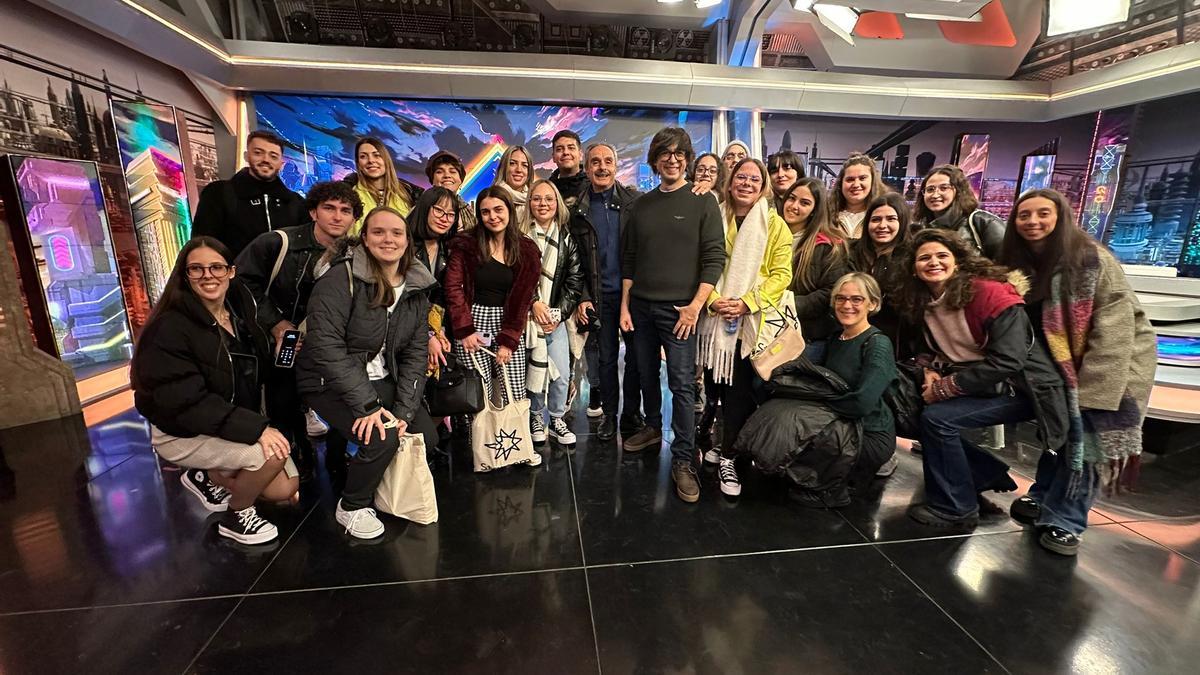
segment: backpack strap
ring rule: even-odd
[[[278,275],[288,252],[289,246],[289,239],[286,233],[282,230],[273,230],[281,237],[281,247],[273,266],[268,282],[267,286],[268,290]]]
[[[980,213],[982,209],[977,209],[968,216],[967,223],[971,237],[979,255],[983,255],[983,250],[982,241],[974,221],[976,214]]]

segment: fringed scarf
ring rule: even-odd
[[[556,366],[549,358],[548,353],[547,337],[540,327],[532,318],[532,313],[526,330],[526,344],[529,349],[526,378],[528,391],[543,394],[547,392],[549,384],[560,376]],[[531,223],[528,236],[538,245],[541,252],[542,267],[539,278],[535,299],[549,305],[552,293],[554,277],[557,270],[561,239],[561,231],[558,224],[552,224],[549,231],[544,231],[535,223]]]
[[[1142,449],[1141,427],[1143,415],[1138,401],[1127,388],[1116,411],[1080,409],[1078,372],[1087,346],[1098,283],[1102,270],[1097,250],[1089,249],[1084,255],[1082,267],[1070,275],[1069,286],[1061,269],[1056,271],[1051,280],[1050,293],[1043,305],[1042,313],[1043,329],[1051,356],[1061,372],[1066,388],[1069,420],[1067,449],[1074,474],[1070,487],[1075,490],[1083,480],[1100,482],[1105,488],[1112,489],[1124,482],[1127,486],[1136,478]]]
[[[721,298],[740,298],[762,283],[761,269],[768,241],[768,227],[769,211],[766,200],[758,200],[747,214],[736,234],[733,249],[722,276],[715,289]],[[699,345],[697,360],[699,364],[713,371],[713,381],[719,383],[731,383],[735,359],[749,355],[755,345],[759,323],[757,314],[742,315],[738,331],[731,333],[725,330],[726,321],[718,314],[702,312],[698,325]],[[737,354],[736,345],[739,339],[743,340],[741,354]]]

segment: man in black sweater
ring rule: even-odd
[[[257,236],[270,230],[303,224],[309,221],[303,197],[289,189],[278,177],[283,163],[283,140],[271,132],[256,131],[249,134],[244,157],[248,166],[238,172],[230,179],[211,183],[202,190],[192,224],[192,236],[206,235],[214,237],[226,245],[235,257]]]
[[[696,473],[695,420],[696,324],[704,303],[720,278],[725,262],[724,232],[717,200],[712,195],[694,195],[686,179],[686,169],[694,157],[690,136],[682,128],[672,127],[659,131],[651,141],[647,161],[661,180],[659,187],[634,201],[629,210],[627,224],[623,233],[621,329],[632,331],[641,383],[647,425],[624,443],[625,452],[635,452],[662,444],[661,390],[659,380],[659,355],[662,350],[666,356],[668,383],[672,396],[672,475],[678,496],[687,503],[699,500],[699,484]]]

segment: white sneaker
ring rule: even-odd
[[[542,455],[535,449],[533,453],[533,457],[528,464],[528,466],[535,467],[540,466],[543,461]]]
[[[598,418],[603,416],[604,412],[602,407],[599,402],[595,402],[594,407],[590,404],[586,411],[586,416],[589,418]]]
[[[715,466],[719,464],[721,460],[720,447],[715,447],[705,451],[703,455],[703,462],[707,465]]]
[[[737,474],[734,460],[721,457],[719,461],[718,476],[721,491],[724,495],[735,497],[740,495],[741,489],[740,481]]]
[[[897,454],[893,453],[889,459],[878,469],[875,475],[882,478],[890,477],[895,472],[899,462]]]
[[[531,439],[534,444],[541,444],[546,442],[547,436],[544,422],[540,411],[538,412],[531,412],[530,417],[530,423]]]
[[[343,509],[340,498],[335,509],[335,520],[344,527],[346,532],[352,536],[361,539],[371,539],[381,536],[384,532],[384,525],[378,518],[374,509],[370,508],[362,508],[347,511]]]
[[[563,418],[559,417],[551,417],[549,428],[549,435],[561,444],[570,445],[574,445],[577,441],[577,437],[569,428]]]
[[[312,409],[307,409],[305,413],[306,423],[306,432],[308,436],[313,437],[325,436],[329,430],[328,424]]]

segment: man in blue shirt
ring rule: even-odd
[[[641,412],[641,395],[638,372],[628,336],[619,330],[621,287],[621,236],[626,208],[641,194],[616,182],[617,156],[614,146],[605,143],[594,143],[587,148],[584,170],[589,182],[578,195],[572,208],[571,230],[580,246],[585,270],[585,286],[576,314],[577,323],[582,327],[588,324],[588,310],[594,310],[601,326],[589,336],[589,347],[596,345],[600,383],[592,382],[592,395],[600,397],[603,415],[597,434],[600,440],[611,440],[616,434],[621,391],[625,396],[624,408],[620,415],[620,432],[628,439],[645,425]],[[623,386],[619,385],[618,369],[619,351],[623,336],[626,342],[626,351]]]

